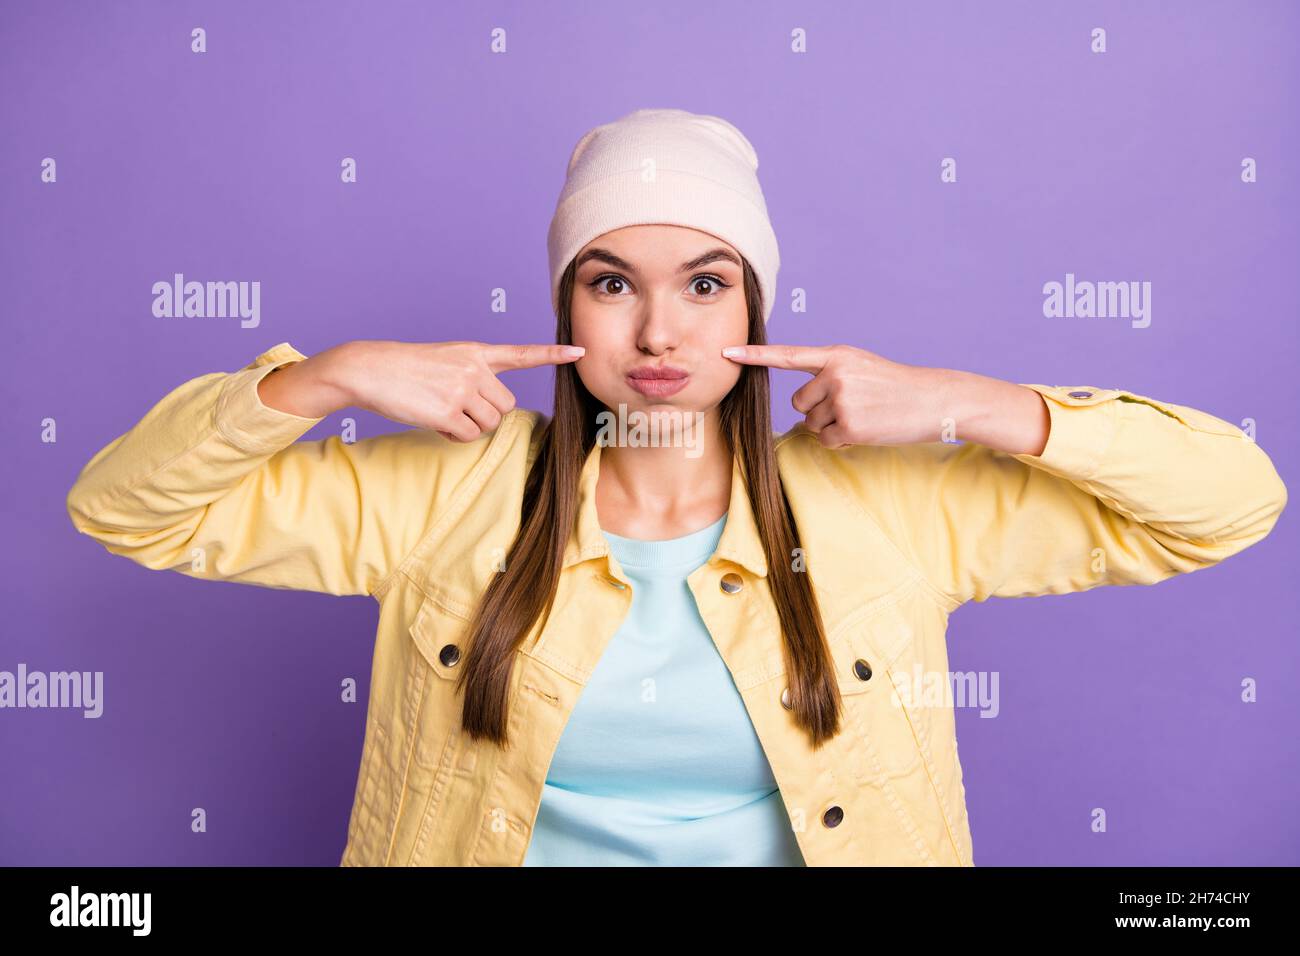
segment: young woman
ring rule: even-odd
[[[725,120],[674,110],[640,110],[586,133],[574,150],[548,239],[557,345],[351,341],[309,357],[282,342],[237,372],[203,375],[180,385],[86,465],[67,499],[73,524],[115,554],[196,577],[375,597],[380,610],[363,753],[343,865],[817,864],[974,865],[951,707],[912,692],[930,676],[947,685],[946,618],[965,601],[1149,583],[1210,566],[1264,538],[1285,506],[1288,493],[1265,453],[1232,424],[1191,408],[1115,389],[1015,384],[957,370],[900,365],[856,346],[765,345],[779,260],[749,141]],[[355,441],[295,439],[344,407],[362,407],[414,428]],[[499,372],[542,364],[555,365],[554,415],[517,408]],[[780,437],[771,431],[767,365],[809,373],[792,402],[806,419]]]

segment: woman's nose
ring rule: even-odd
[[[678,345],[682,336],[681,319],[672,303],[661,298],[657,299],[652,297],[644,305],[638,337],[640,346],[648,351],[659,352]]]

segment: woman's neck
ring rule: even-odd
[[[732,456],[719,430],[716,412],[705,413],[698,431],[691,442],[661,440],[658,445],[612,444],[601,448],[596,497],[599,527],[616,535],[646,540],[660,540],[682,536],[713,524],[728,508],[731,492]]]

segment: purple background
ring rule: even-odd
[[[783,260],[770,339],[811,344],[849,342],[913,364],[962,368],[1015,381],[1122,388],[1258,424],[1258,439],[1289,483],[1297,468],[1297,8],[1291,3],[747,3],[41,3],[0,7],[0,217],[6,341],[2,669],[105,671],[105,716],[89,721],[73,710],[0,710],[0,864],[338,864],[355,786],[377,609],[373,600],[245,587],[150,572],[74,533],[63,500],[81,465],[178,383],[205,372],[234,370],[282,339],[310,354],[347,339],[553,341],[544,238],[570,151],[583,131],[640,107],[673,106],[729,118],[752,140]],[[1288,513],[1267,540],[1221,566],[1151,586],[966,605],[950,621],[951,668],[1000,672],[1000,717],[957,712],[977,864],[1299,864],[1295,528]],[[150,286],[178,271],[193,279],[261,281],[262,326],[244,330],[236,319],[154,319]],[[1134,330],[1126,319],[1044,319],[1042,285],[1069,272],[1082,279],[1152,281],[1152,327]],[[505,374],[521,405],[550,411],[549,369]],[[788,400],[806,375],[775,371],[774,413],[782,430],[798,419]],[[333,416],[305,437],[322,438],[352,414],[361,437],[401,426],[352,410]],[[339,681],[357,677],[363,701],[340,704]],[[359,183],[339,182],[343,156],[357,157]],[[1092,27],[1107,28],[1109,53],[1089,52]],[[190,28],[207,28],[208,53],[190,53]],[[489,53],[490,30],[508,30],[508,54]],[[1239,702],[1244,676],[1259,680],[1259,703]],[[942,157],[958,159],[958,183],[939,182]],[[1090,833],[1091,808],[1107,808],[1108,833]],[[789,52],[792,28],[808,30],[808,53]],[[1259,182],[1240,182],[1242,157],[1258,160]],[[494,287],[508,289],[509,313],[489,311]],[[194,806],[207,808],[208,833],[189,832]],[[790,313],[793,287],[807,289],[809,312]],[[45,156],[58,160],[57,185],[38,179]],[[58,443],[40,442],[41,420],[57,419]]]

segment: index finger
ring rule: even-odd
[[[547,364],[559,364],[574,361],[585,353],[585,349],[577,346],[554,344],[484,344],[482,354],[490,369],[495,372],[512,369],[527,368]]]
[[[754,364],[803,371],[815,374],[825,366],[830,356],[830,347],[822,346],[802,346],[778,344],[731,346],[722,350],[724,356],[742,364]]]

